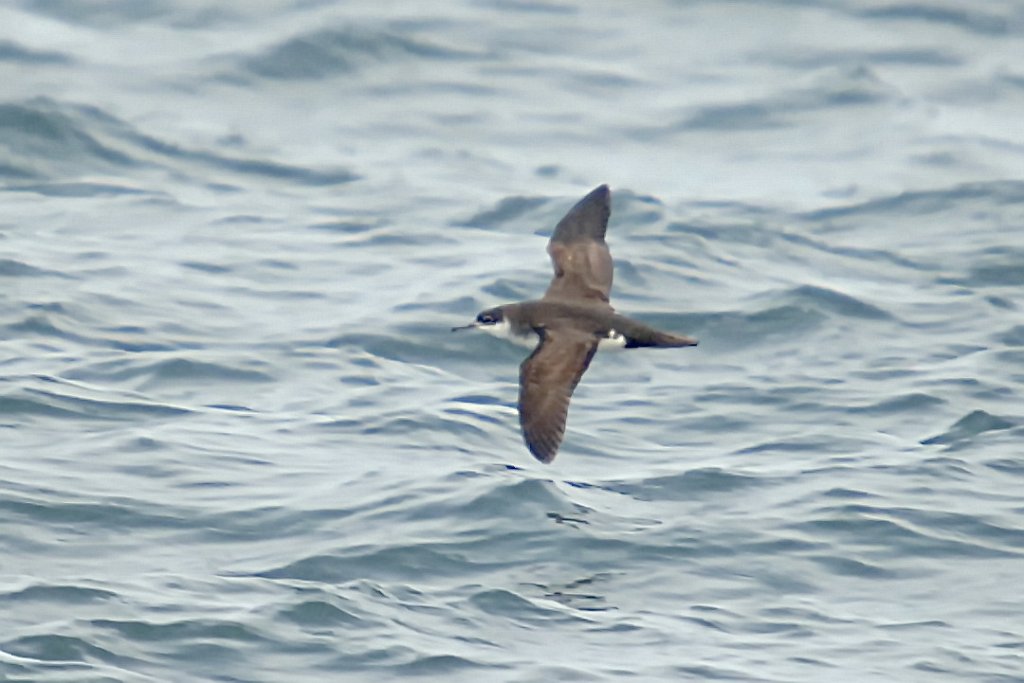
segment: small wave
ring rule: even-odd
[[[53,391],[22,387],[9,394],[0,396],[0,416],[31,415],[67,418],[83,418],[105,420],[127,420],[145,416],[154,417],[166,417],[190,414],[190,410],[184,408],[157,403],[152,403],[135,400],[125,400],[119,401],[68,395]]]
[[[487,488],[484,492],[465,502],[454,505],[451,509],[451,514],[457,518],[472,519],[482,523],[487,520],[501,521],[509,519],[523,519],[542,516],[552,511],[567,514],[576,514],[580,512],[579,507],[575,505],[549,481],[533,479],[525,479],[504,482]]]
[[[354,29],[343,30],[322,30],[297,36],[267,50],[262,54],[243,59],[241,66],[243,70],[258,77],[272,79],[318,79],[337,74],[349,73],[366,64],[399,62],[409,59],[450,59],[468,57],[470,53],[389,32]],[[233,80],[233,75],[225,74],[224,79]]]
[[[799,436],[787,439],[779,439],[766,441],[739,449],[737,452],[743,454],[773,453],[777,452],[790,453],[804,453],[808,452],[829,453],[842,452],[846,449],[860,444],[841,441],[833,435],[828,434]]]
[[[793,301],[796,306],[807,306],[826,313],[830,313],[845,317],[879,320],[891,319],[891,315],[880,308],[849,295],[824,287],[809,285],[801,285],[790,290],[784,295],[786,299]]]
[[[670,128],[674,130],[687,131],[720,130],[770,130],[795,125],[794,115],[820,110],[880,103],[893,99],[896,95],[896,89],[884,82],[872,69],[863,64],[850,68],[837,68],[808,87],[757,100],[734,104],[712,105],[701,107]]]
[[[38,337],[64,340],[88,347],[110,348],[129,351],[174,351],[177,347],[172,343],[158,342],[140,334],[140,330],[134,329],[127,331],[114,329],[93,331],[89,334],[77,331],[82,326],[76,321],[72,320],[65,310],[43,312],[27,316],[19,321],[0,325],[0,333],[10,338]]]
[[[42,174],[26,166],[19,167],[5,161],[0,161],[0,177],[8,179],[12,181],[20,182],[37,181],[45,178]]]
[[[41,65],[68,65],[74,61],[67,53],[32,49],[23,46],[16,42],[8,40],[0,40],[0,62],[11,62],[21,64],[40,66]]]
[[[833,574],[843,576],[849,576],[866,579],[876,579],[901,578],[901,573],[888,569],[882,565],[872,563],[859,559],[844,557],[838,557],[834,555],[812,555],[808,558],[820,565],[827,571]]]
[[[472,564],[457,555],[433,549],[421,545],[380,548],[376,546],[366,552],[353,551],[342,555],[320,554],[307,557],[277,568],[256,572],[255,576],[274,579],[293,579],[326,583],[342,583],[372,576],[381,580],[404,581],[415,581],[424,576],[456,576],[466,573]]]
[[[89,197],[131,195],[163,195],[163,193],[153,193],[139,188],[108,182],[54,182],[50,183],[37,183],[13,184],[6,189],[11,191],[24,192],[32,192],[43,196],[54,197]]]
[[[918,412],[937,405],[941,405],[945,403],[943,399],[926,394],[914,392],[886,399],[867,405],[847,408],[852,413],[862,413],[874,415],[887,415],[900,412]]]
[[[971,441],[976,437],[986,432],[1005,430],[1014,428],[1017,424],[1006,419],[989,413],[983,410],[976,410],[961,418],[946,431],[938,435],[922,440],[921,443],[925,445],[940,445]]]
[[[710,313],[692,316],[693,324],[679,326],[700,337],[705,346],[713,345],[718,350],[736,349],[767,344],[770,339],[780,337],[798,337],[818,328],[828,319],[824,313],[805,306],[783,305],[751,313],[734,312]],[[658,324],[653,315],[648,322]]]
[[[971,267],[966,277],[954,281],[965,286],[1019,287],[1024,285],[1024,250],[1008,248],[1001,254],[985,256],[986,262]]]
[[[511,222],[526,222],[525,216],[537,211],[541,207],[546,205],[548,200],[537,197],[529,197],[515,196],[501,199],[495,207],[481,211],[467,218],[454,222],[455,226],[489,229],[496,229]]]
[[[1024,203],[1024,182],[1013,180],[996,181],[960,184],[936,190],[915,190],[877,198],[852,205],[820,209],[801,214],[806,220],[821,223],[852,217],[862,222],[872,217],[925,215],[969,211],[975,208],[983,209],[993,203],[999,205]]]
[[[70,604],[82,604],[112,600],[118,597],[117,593],[105,590],[72,585],[48,585],[38,584],[5,594],[2,599],[12,601],[27,601],[50,602],[61,605]]]
[[[85,4],[72,3],[34,3],[30,5],[32,11],[43,16],[52,17],[69,26],[74,26],[82,24],[105,28],[170,18],[168,14],[175,3],[151,2],[141,2]]]
[[[0,259],[0,277],[40,277],[44,276],[67,277],[65,274],[55,271],[38,268],[22,261],[11,259]]]
[[[959,557],[990,558],[1019,556],[1024,548],[1024,537],[1019,530],[994,525],[979,516],[904,508],[890,508],[859,503],[850,503],[819,510],[806,521],[788,525],[808,535],[810,539],[849,549],[860,546],[862,552],[852,557],[838,557],[833,553],[828,556],[843,561],[829,566],[837,573],[856,572],[861,568],[855,563],[864,563],[866,572],[891,570],[905,576],[914,569],[907,566],[906,559],[918,557]],[[882,559],[896,562],[900,568],[867,563],[868,557],[877,562]]]
[[[670,223],[666,229],[671,232],[696,235],[707,241],[721,242],[725,241],[774,250],[780,255],[793,254],[795,249],[809,249],[819,253],[816,259],[829,256],[852,261],[874,268],[881,262],[916,270],[924,269],[928,266],[896,252],[884,249],[859,247],[834,243],[775,227],[784,218],[759,212],[756,208],[733,202],[728,207],[755,224],[727,224],[710,225],[676,222]],[[805,214],[808,223],[816,226],[823,221],[816,218],[807,218],[817,214]],[[773,261],[779,255],[772,255]]]
[[[96,502],[76,502],[38,498],[16,498],[9,496],[0,500],[0,508],[8,517],[20,520],[27,527],[69,524],[79,528],[90,524],[100,528],[176,530],[190,527],[190,522],[183,517],[179,509],[156,504],[142,504],[128,499],[112,498]]]
[[[256,159],[224,155],[204,150],[185,148],[139,132],[122,124],[123,129],[122,136],[143,150],[154,152],[167,159],[198,163],[203,165],[244,175],[259,176],[273,179],[288,180],[301,184],[316,186],[342,184],[358,179],[356,174],[346,169],[315,169],[262,159]]]
[[[179,357],[156,360],[140,360],[132,357],[95,364],[66,373],[64,376],[70,379],[89,381],[124,382],[137,379],[140,386],[148,387],[207,381],[246,383],[272,382],[274,378],[263,371],[239,367],[220,362],[210,362]]]
[[[998,341],[1011,347],[1024,346],[1024,325],[1017,325],[1002,333],[997,336]]]
[[[56,176],[61,174],[57,169],[57,164],[76,166],[81,170],[102,170],[135,165],[135,161],[128,155],[99,140],[76,113],[46,98],[36,98],[27,102],[0,104],[0,129],[3,133],[3,144],[12,158],[6,162],[30,175]]]
[[[540,604],[536,601],[507,589],[488,589],[476,593],[470,597],[469,602],[477,609],[487,614],[538,626],[554,623],[587,622],[588,620],[582,617],[578,613],[562,608],[558,602],[558,607]]]
[[[279,617],[304,628],[345,627],[361,627],[366,625],[366,621],[353,613],[353,609],[350,605],[347,608],[326,599],[308,599],[291,605],[278,613]]]
[[[325,341],[324,345],[331,348],[350,348],[363,350],[379,358],[432,365],[436,362],[437,356],[436,347],[431,343],[431,336],[435,337],[448,330],[441,328],[431,328],[430,332],[411,337],[398,335],[378,334],[343,334]]]
[[[764,483],[761,478],[727,471],[720,468],[702,468],[691,470],[678,474],[647,478],[634,482],[610,482],[602,488],[629,495],[639,500],[692,500],[741,490]]]
[[[1004,35],[1012,31],[1015,23],[1003,16],[980,10],[976,7],[956,6],[943,6],[932,3],[921,3],[905,2],[859,10],[858,14],[872,21],[886,20],[891,21],[923,22],[950,26],[974,33],[996,36]]]
[[[782,113],[767,103],[744,103],[732,105],[715,105],[702,107],[677,126],[682,130],[769,130],[786,126]]]
[[[486,664],[456,655],[435,655],[431,654],[418,657],[412,661],[395,667],[396,672],[411,676],[443,677],[473,670],[505,670],[513,667],[506,664]]]
[[[0,104],[0,144],[7,149],[9,158],[5,163],[10,177],[53,181],[10,187],[53,196],[90,196],[95,193],[130,194],[150,191],[125,184],[88,182],[66,178],[93,173],[107,174],[116,176],[129,174],[138,179],[146,169],[176,170],[183,177],[206,176],[210,173],[189,173],[181,164],[196,164],[237,174],[289,181],[306,185],[332,185],[350,182],[358,176],[342,168],[308,168],[269,160],[226,155],[207,150],[186,148],[141,132],[98,107],[65,103],[44,97],[38,97],[22,102]]]
[[[830,318],[843,318],[872,321],[892,320],[892,315],[880,307],[845,293],[822,286],[810,285],[799,285],[792,288],[763,295],[758,298],[766,299],[770,306],[753,312],[717,312],[683,315],[660,315],[636,316],[651,324],[672,329],[683,329],[701,338],[706,344],[718,349],[736,349],[754,345],[762,345],[770,338],[802,336],[825,325]]]
[[[82,638],[56,634],[24,636],[3,642],[2,649],[11,655],[27,659],[63,664],[92,662],[97,661],[111,663],[115,663],[121,658],[113,652]]]
[[[843,49],[832,46],[826,50],[816,50],[809,46],[804,46],[798,51],[774,51],[760,50],[753,53],[757,59],[799,70],[810,68],[818,69],[824,66],[840,67],[851,64],[905,65],[914,66],[937,67],[957,66],[965,63],[963,59],[947,51],[936,49],[916,47],[895,47],[887,49]]]
[[[112,631],[129,640],[145,642],[162,641],[181,645],[185,643],[200,643],[206,641],[229,641],[253,643],[266,640],[258,632],[246,625],[232,621],[209,619],[191,619],[175,620],[159,623],[149,621],[135,620],[95,619],[89,623],[102,630]]]

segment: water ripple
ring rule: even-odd
[[[0,8],[0,191],[0,547],[6,579],[1,590],[0,680],[151,681],[581,680],[704,681],[906,680],[1019,681],[1024,646],[1018,585],[1024,540],[1022,237],[1020,8],[1012,1],[970,5],[850,0],[834,8],[780,0],[757,3],[589,3],[439,0],[432,3],[28,2]],[[616,264],[613,304],[626,315],[701,338],[699,348],[597,355],[575,392],[562,451],[551,466],[534,462],[523,446],[516,413],[518,367],[527,353],[487,337],[447,332],[490,304],[539,296],[551,280],[545,244],[555,224],[578,197],[602,181],[614,189],[609,242]]]

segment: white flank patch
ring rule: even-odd
[[[599,350],[619,350],[624,349],[627,343],[627,340],[625,336],[616,330],[611,329],[606,337],[601,339],[598,345]]]

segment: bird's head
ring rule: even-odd
[[[505,317],[502,307],[494,307],[480,312],[472,323],[462,326],[453,327],[452,331],[468,329],[479,329],[489,332],[496,333],[499,328],[504,328],[508,327],[508,322]]]

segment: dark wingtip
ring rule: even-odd
[[[609,204],[610,200],[610,187],[606,184],[601,184],[590,192],[582,201],[595,200],[599,200]]]
[[[539,444],[533,444],[526,440],[526,444],[532,455],[540,462],[544,464],[550,464],[554,459],[558,452],[557,447],[553,450],[549,449],[545,450],[543,446]]]
[[[558,452],[561,438],[551,439],[549,435],[529,433],[524,425],[522,433],[524,443],[533,457],[542,463],[549,464],[553,461]],[[520,411],[521,426],[522,424],[522,412]]]
[[[581,199],[577,203],[569,213],[576,212],[595,206],[606,211],[610,210],[610,190],[608,184],[602,184],[591,191]]]
[[[606,231],[611,209],[610,190],[607,184],[602,184],[593,190],[577,202],[556,226],[552,239],[561,242],[570,242],[579,238],[589,238],[603,240]]]

